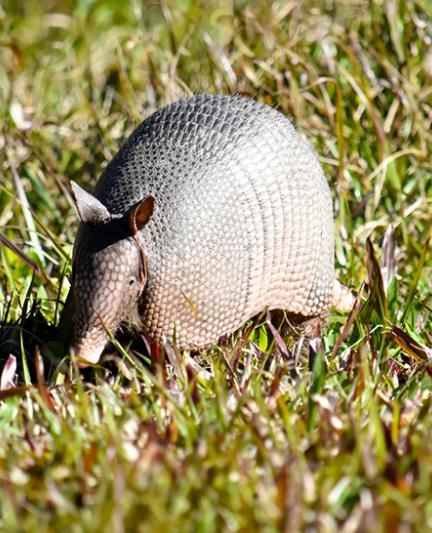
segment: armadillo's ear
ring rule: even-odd
[[[132,235],[134,235],[141,230],[142,230],[152,216],[154,208],[155,200],[153,196],[149,196],[144,199],[140,201],[130,208],[126,214],[126,219],[128,223]]]
[[[82,189],[78,184],[71,180],[71,185],[77,209],[81,220],[86,223],[94,225],[103,224],[111,220],[111,215],[105,206],[93,196]]]

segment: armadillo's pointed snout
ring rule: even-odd
[[[74,346],[74,353],[77,358],[79,367],[84,368],[92,364],[97,364],[104,349],[104,344],[100,345],[88,344],[83,343],[79,343]]]

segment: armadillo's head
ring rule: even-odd
[[[145,287],[147,279],[146,259],[139,233],[152,215],[154,203],[153,197],[148,197],[136,204],[123,215],[111,215],[105,206],[93,196],[87,193],[73,182],[72,187],[81,220],[81,224],[75,244],[72,277],[72,288],[74,297],[75,319],[75,353],[81,360],[80,366],[85,366],[85,362],[97,363],[108,339],[107,330],[114,333],[120,325],[136,307]]]

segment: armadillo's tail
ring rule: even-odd
[[[349,290],[340,283],[336,278],[334,282],[333,295],[333,300],[332,305],[337,311],[342,312],[348,312],[352,309],[355,299]]]

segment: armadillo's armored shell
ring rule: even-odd
[[[331,302],[334,277],[332,204],[327,182],[312,150],[283,115],[269,107],[241,97],[197,96],[173,104],[153,114],[138,127],[108,167],[96,186],[95,195],[113,213],[123,213],[137,201],[149,195],[156,197],[155,213],[142,233],[149,264],[149,278],[144,298],[143,325],[149,335],[158,338],[175,335],[179,345],[199,348],[214,343],[222,335],[232,332],[246,320],[266,308],[279,308],[306,316],[324,315]]]

